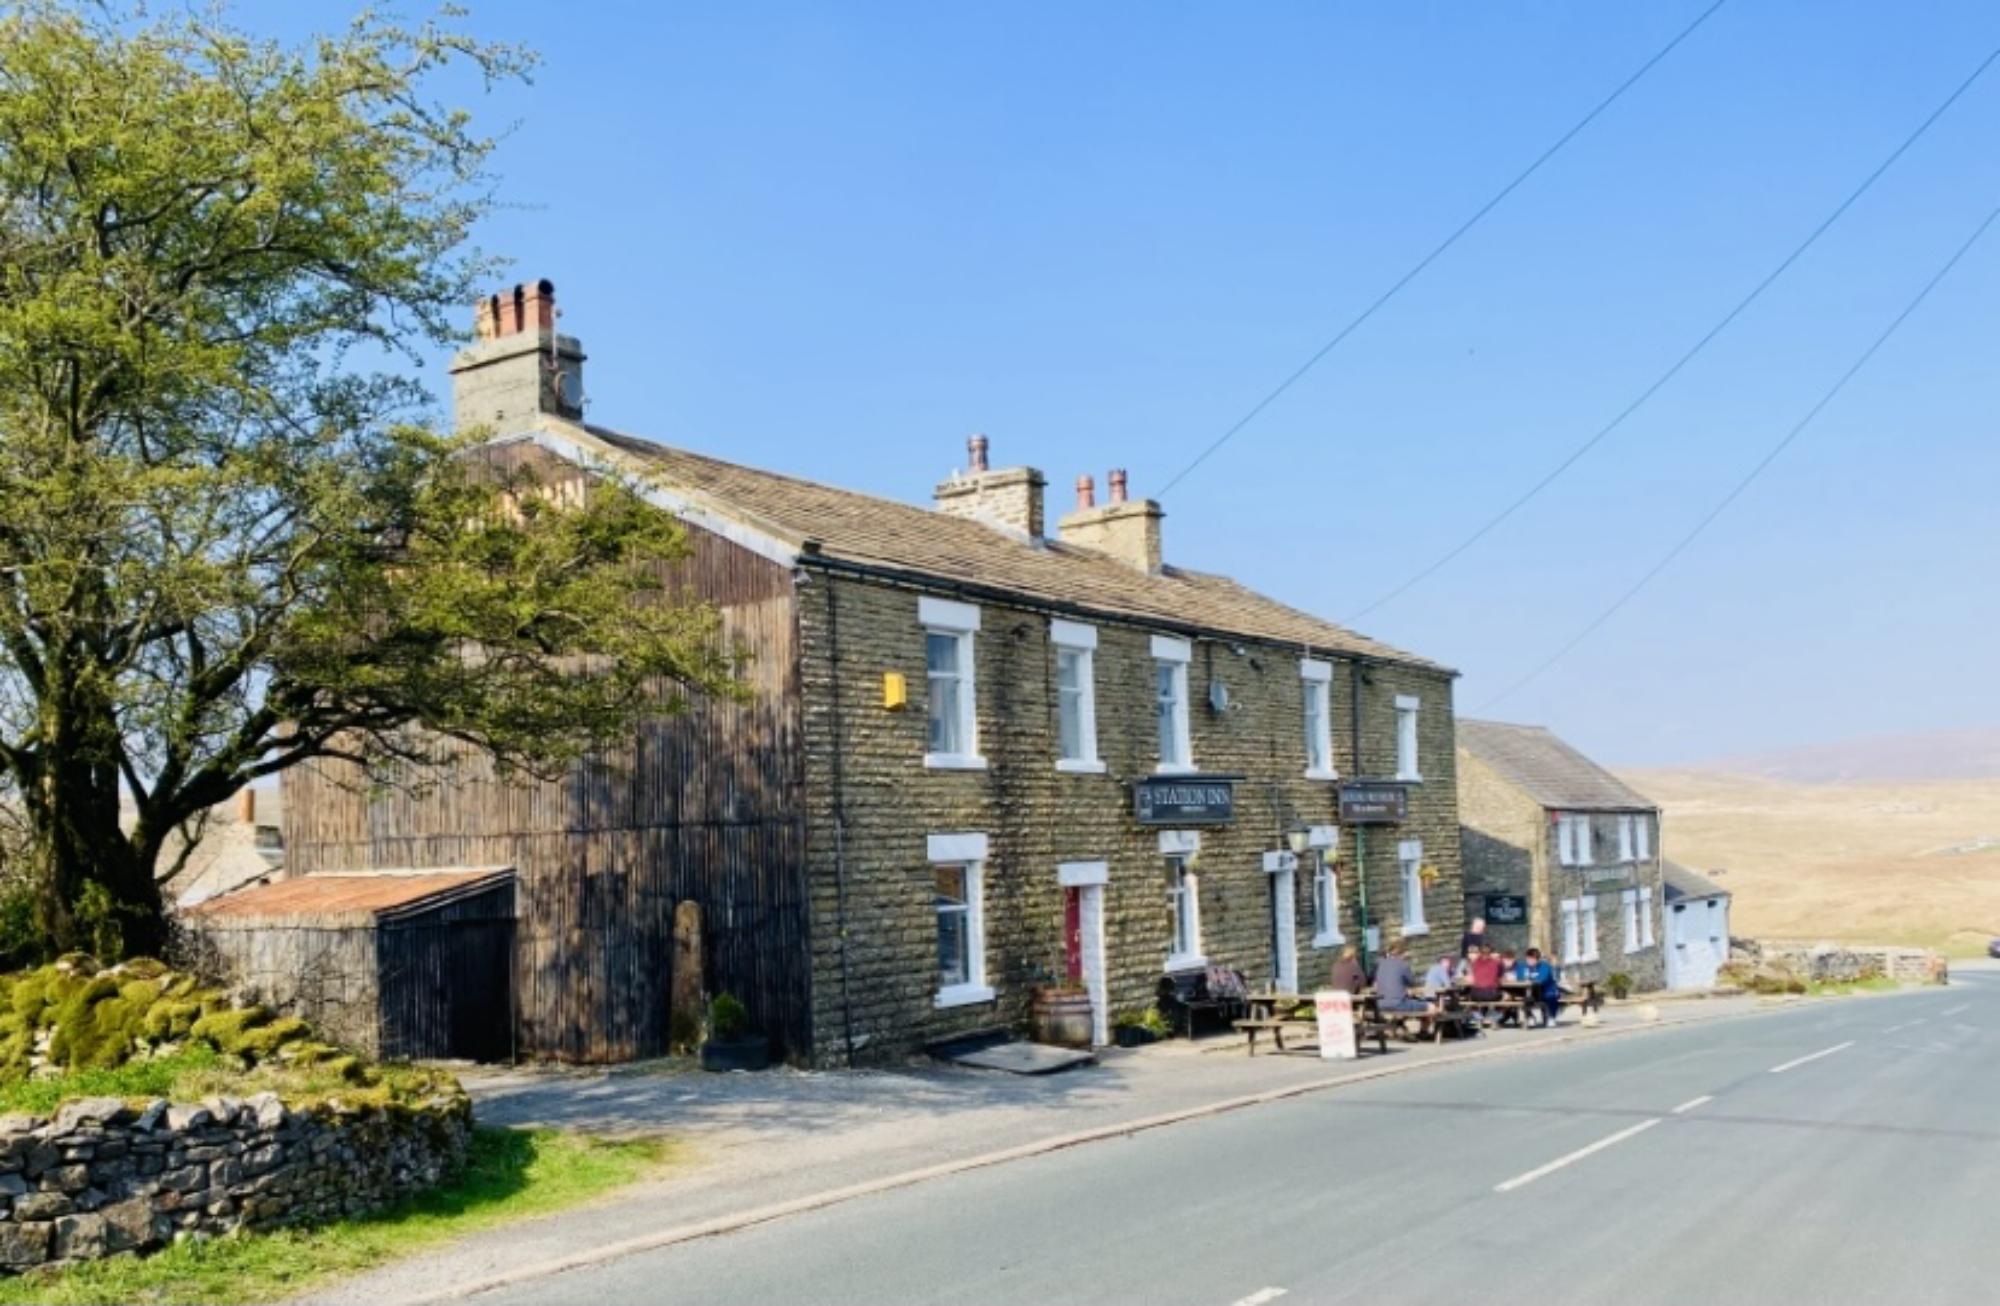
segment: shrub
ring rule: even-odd
[[[709,1023],[710,1037],[715,1040],[727,1042],[742,1038],[749,1030],[749,1013],[743,1003],[732,994],[725,992],[716,996],[711,1002],[709,1010]]]
[[[1634,981],[1629,974],[1622,972],[1612,972],[1606,978],[1606,988],[1612,998],[1622,1000],[1630,996],[1634,987]]]

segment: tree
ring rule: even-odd
[[[33,0],[0,17],[0,773],[30,836],[40,921],[52,946],[151,952],[162,946],[170,839],[246,784],[317,756],[353,759],[377,773],[456,741],[525,768],[555,768],[695,692],[736,691],[713,611],[668,595],[663,570],[686,549],[679,526],[614,477],[575,502],[472,453],[470,440],[428,428],[429,398],[401,364],[453,339],[452,323],[493,269],[467,242],[490,200],[489,141],[430,93],[441,77],[469,69],[490,82],[526,76],[529,57],[435,25],[409,30],[369,16],[299,48],[251,37],[208,18],[83,14]]]

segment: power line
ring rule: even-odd
[[[1615,601],[1558,650],[1477,710],[1483,713],[1542,675],[1615,615],[1692,544],[1749,487],[1846,387],[2000,218],[2000,207],[1994,208],[1877,337],[1804,415],[1663,557]]]
[[[1532,486],[1437,559],[1348,618],[1350,625],[1388,604],[1456,559],[1532,500],[1617,429],[1675,377],[1795,263],[1828,230],[1930,129],[2000,56],[2000,47],[1996,47],[1832,212],[1763,279],[1638,396]]]
[[[1648,73],[1728,1],[1716,0],[1584,115],[1493,196],[1351,320],[1328,341],[1168,481],[1155,495],[1162,498],[1265,410],[1426,269]]]

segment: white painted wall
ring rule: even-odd
[[[1714,987],[1720,967],[1727,962],[1729,953],[1728,895],[1718,895],[1714,897],[1681,899],[1666,907],[1666,980],[1669,990],[1696,990]]]

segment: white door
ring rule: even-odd
[[[1083,981],[1092,1002],[1093,1022],[1093,1044],[1100,1047],[1109,1043],[1108,984],[1104,933],[1103,884],[1093,884],[1079,887],[1079,924]]]
[[[1271,873],[1271,897],[1273,917],[1274,964],[1274,989],[1282,993],[1293,994],[1297,992],[1297,968],[1295,870],[1288,867]]]

